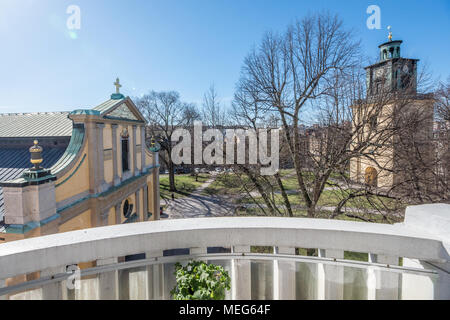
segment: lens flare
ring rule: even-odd
[[[76,40],[78,37],[77,33],[74,31],[70,31],[69,33],[69,37],[74,40]]]

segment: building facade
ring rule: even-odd
[[[145,132],[146,121],[129,97],[124,97],[119,91],[120,83],[116,81],[116,93],[103,103],[92,109],[58,113],[16,114],[4,114],[0,116],[0,243],[27,238],[94,227],[159,219],[159,174],[158,145],[147,148]]]
[[[417,59],[409,59],[401,57],[400,47],[403,41],[399,40],[393,41],[390,33],[389,41],[380,45],[380,61],[365,68],[367,93],[366,100],[351,106],[353,115],[352,132],[359,134],[353,138],[356,145],[360,146],[364,140],[369,146],[364,156],[353,157],[350,162],[350,176],[353,181],[377,187],[389,189],[406,182],[409,178],[404,169],[409,166],[418,166],[412,163],[412,155],[420,153],[425,156],[432,155],[432,141],[434,100],[431,95],[417,93]],[[397,130],[397,132],[389,136],[389,130],[402,126],[411,126],[405,130]],[[415,116],[418,124],[420,119],[420,126],[416,127],[412,120]],[[409,123],[403,119],[408,119]],[[421,159],[426,163],[426,159]]]

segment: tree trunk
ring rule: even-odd
[[[169,191],[171,192],[175,192],[177,191],[175,183],[175,176],[174,169],[174,165],[171,159],[169,158],[168,164],[169,172]]]
[[[271,216],[275,215],[275,210],[272,205],[269,198],[261,185],[257,179],[246,166],[242,166],[242,169],[250,179],[257,189],[258,191],[261,195],[268,209]]]
[[[285,205],[287,209],[288,215],[289,217],[293,217],[293,215],[291,205],[288,196],[285,189],[280,176],[279,173],[276,173],[275,177],[280,188],[281,192]]]
[[[316,214],[316,210],[315,210],[316,205],[313,203],[311,203],[307,208],[307,214],[309,218],[314,218]]]

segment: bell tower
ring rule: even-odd
[[[375,96],[381,94],[387,94],[395,92],[400,92],[412,94],[417,94],[417,67],[418,59],[410,59],[401,57],[401,48],[402,40],[392,40],[392,35],[391,28],[388,26],[389,32],[388,41],[378,46],[380,50],[379,62],[365,68],[366,72],[367,96]]]

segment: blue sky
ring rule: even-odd
[[[185,101],[200,104],[204,93],[213,81],[223,102],[228,104],[232,97],[235,84],[238,79],[243,59],[253,46],[257,45],[266,31],[283,31],[289,23],[309,13],[326,9],[341,16],[346,26],[355,30],[355,36],[361,39],[366,55],[376,58],[379,44],[387,39],[386,27],[392,24],[394,39],[403,39],[402,56],[421,59],[420,64],[427,63],[435,78],[445,80],[450,74],[450,1],[350,0],[335,1],[239,0],[132,0],[125,1],[101,0],[0,0],[0,112],[26,112],[72,110],[78,108],[91,108],[107,99],[114,90],[113,82],[118,75],[123,85],[122,93],[135,97],[150,90],[178,90]],[[65,24],[69,16],[66,12],[68,5],[78,5],[81,10],[81,27],[72,38]],[[367,7],[373,4],[381,8],[381,30],[370,30],[366,28]]]

